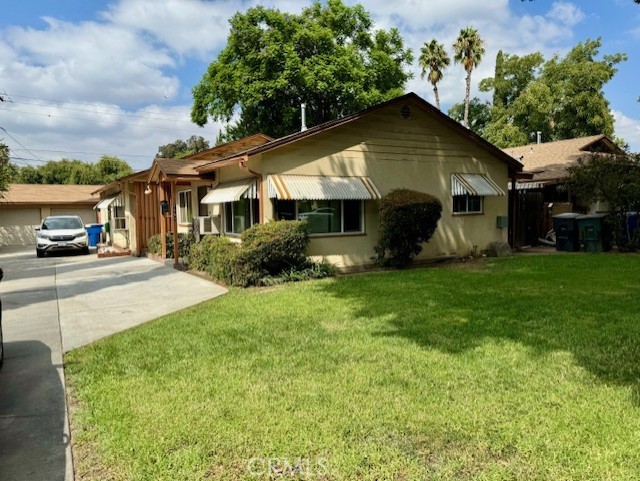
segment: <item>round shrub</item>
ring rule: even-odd
[[[434,233],[442,211],[442,204],[437,198],[429,194],[407,189],[397,189],[390,192],[381,199],[379,207],[379,239],[375,249],[376,255],[376,262],[380,265],[398,267],[404,267],[410,264],[415,256],[422,252],[422,244],[428,242]]]

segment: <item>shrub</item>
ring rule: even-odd
[[[305,254],[309,239],[306,223],[297,221],[273,221],[266,224],[256,224],[242,234],[242,244],[237,244],[224,237],[205,236],[202,241],[192,246],[190,253],[190,268],[205,271],[213,277],[231,285],[244,287],[258,285],[271,285],[289,281],[310,279],[330,276],[334,274],[333,266],[327,263],[314,264]]]
[[[397,189],[390,192],[381,199],[379,210],[379,239],[375,249],[376,255],[375,260],[380,265],[399,267],[404,267],[410,264],[414,256],[420,253],[422,249],[422,244],[428,242],[434,233],[442,211],[442,204],[437,198],[429,194],[405,189]]]
[[[189,257],[189,267],[193,269],[200,270],[206,272],[213,277],[228,284],[232,284],[232,277],[233,265],[236,259],[239,249],[239,245],[231,242],[227,237],[219,237],[211,235],[206,235],[201,241],[192,245]]]
[[[194,237],[192,233],[180,233],[178,236],[178,240],[179,256],[183,258],[187,257],[189,254],[191,246],[195,241]],[[161,242],[161,234],[155,234],[149,238],[147,246],[148,253],[149,252],[160,256],[162,247]],[[167,253],[168,256],[172,256],[174,247],[173,240],[173,233],[166,233]]]

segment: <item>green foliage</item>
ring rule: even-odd
[[[132,174],[133,170],[126,162],[116,157],[105,155],[95,164],[72,159],[63,159],[59,161],[51,161],[39,166],[26,166],[19,169],[16,178],[16,182],[28,184],[62,184],[85,185],[97,185],[110,183],[121,177]]]
[[[578,163],[568,169],[570,175],[567,182],[567,186],[572,194],[589,203],[600,201],[608,204],[610,210],[614,215],[614,221],[613,230],[614,240],[619,247],[623,247],[629,242],[634,243],[639,239],[631,239],[631,234],[627,231],[626,212],[640,212],[640,155],[621,155],[615,156],[598,154],[586,159],[579,159]]]
[[[325,3],[317,1],[300,14],[283,13],[275,9],[259,6],[235,14],[230,20],[231,27],[226,46],[209,66],[198,85],[193,88],[194,101],[191,113],[192,120],[199,125],[205,125],[210,120],[228,122],[239,112],[239,120],[221,136],[227,141],[258,132],[277,137],[297,131],[300,126],[300,102],[306,102],[308,124],[313,125],[337,118],[402,94],[406,82],[412,75],[405,69],[412,60],[411,49],[406,49],[397,29],[373,31],[371,18],[361,5],[347,6],[340,0],[329,0]]]
[[[299,221],[272,221],[265,224],[256,224],[243,232],[241,248],[234,266],[233,283],[240,286],[258,285],[261,279],[270,276],[277,276],[284,272],[306,269],[311,263],[305,252],[309,241],[309,236],[306,223]]]
[[[479,88],[483,91],[493,91],[493,109],[490,122],[485,129],[485,137],[499,147],[504,148],[528,143],[530,133],[540,131],[544,140],[550,141],[599,134],[605,134],[613,138],[614,130],[614,120],[602,88],[616,73],[615,65],[626,60],[627,56],[622,53],[598,57],[602,42],[599,38],[579,43],[564,57],[557,55],[545,63],[541,53],[522,56],[497,53],[495,76],[482,81]]]
[[[468,128],[478,135],[483,136],[486,128],[491,120],[492,107],[486,102],[482,102],[478,97],[474,97],[470,102],[469,107],[468,124]],[[462,122],[464,118],[464,111],[465,107],[464,103],[456,103],[449,109],[448,114],[451,118],[459,122]]]
[[[192,245],[195,241],[193,234],[189,233],[178,233],[178,239],[179,257],[183,258],[188,257]],[[161,255],[162,249],[161,239],[162,240],[161,234],[155,234],[148,239],[147,248],[148,252],[157,255]],[[173,241],[173,233],[166,233],[166,248],[167,256],[173,257],[174,242]]]
[[[189,268],[205,272],[217,279],[229,285],[232,284],[233,265],[240,247],[239,244],[231,242],[229,238],[210,235],[206,235],[200,242],[193,243],[190,250],[189,259]]]
[[[242,243],[234,243],[224,237],[205,236],[201,242],[192,245],[189,260],[190,268],[207,272],[213,277],[231,285],[244,287],[258,285],[271,285],[285,282],[325,277],[334,273],[332,266],[325,263],[315,264],[305,254],[309,239],[306,223],[298,221],[272,221],[265,224],[256,224],[242,234]]]
[[[440,201],[430,194],[404,189],[397,189],[390,192],[381,199],[379,210],[379,239],[375,249],[376,255],[376,262],[381,265],[387,265],[401,268],[410,264],[414,256],[418,255],[422,249],[422,244],[428,242],[434,233],[441,215],[442,205]]]
[[[10,183],[14,180],[15,172],[15,168],[10,162],[10,152],[8,146],[0,142],[0,192],[5,191],[9,183]]]
[[[160,146],[158,149],[158,157],[165,158],[178,158],[206,150],[210,148],[208,141],[201,136],[192,135],[190,138],[185,141],[180,139],[176,140],[175,142]]]

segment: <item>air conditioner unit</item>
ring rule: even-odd
[[[220,234],[220,216],[211,217],[213,216],[204,216],[202,217],[198,217],[199,225],[199,232],[201,235],[210,234]]]

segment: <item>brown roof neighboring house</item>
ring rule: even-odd
[[[7,191],[0,192],[0,205],[43,205],[41,204],[54,205],[87,204],[94,204],[99,200],[99,196],[95,195],[97,190],[103,186],[97,185],[64,185],[42,184],[9,184]]]
[[[136,172],[127,176],[121,177],[114,181],[108,184],[102,186],[94,192],[92,192],[92,195],[95,194],[99,195],[103,192],[119,188],[123,183],[129,181],[133,181],[146,182],[150,169],[145,170]]]
[[[182,159],[200,159],[215,160],[265,144],[274,140],[272,137],[260,133],[254,135],[248,136],[238,140],[222,144],[206,150],[182,157]]]
[[[625,152],[605,135],[595,135],[591,136],[536,144],[538,143],[503,149],[505,153],[519,160],[524,166],[524,171],[533,173],[533,182],[548,182],[560,180],[567,176],[567,168],[575,163],[581,158],[597,153],[620,154]]]

